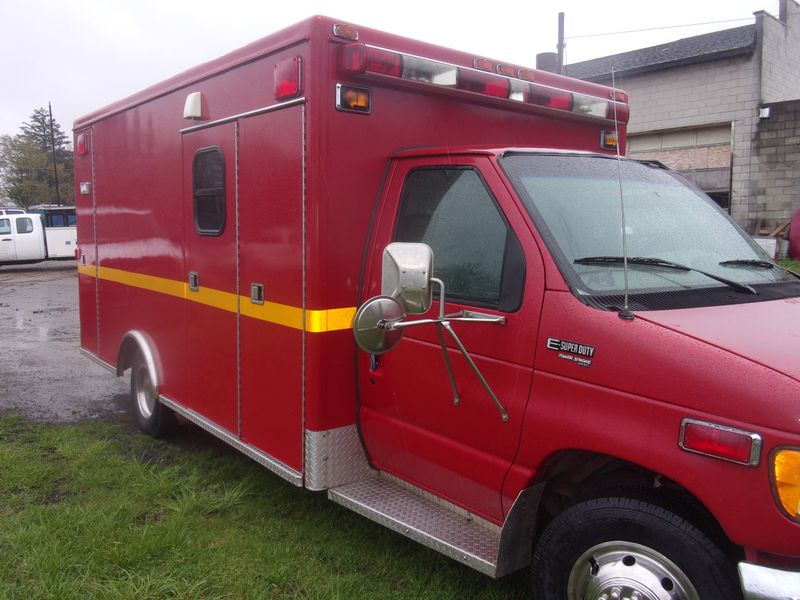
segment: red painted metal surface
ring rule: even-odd
[[[530,388],[535,349],[529,342],[536,337],[544,286],[542,260],[537,247],[531,243],[523,220],[489,157],[464,155],[404,159],[394,172],[385,197],[375,237],[367,282],[367,296],[380,294],[382,250],[392,239],[401,190],[406,176],[412,169],[442,166],[467,166],[478,170],[523,246],[526,264],[524,294],[521,307],[513,312],[501,312],[450,301],[446,305],[447,314],[470,309],[506,317],[506,324],[454,324],[455,330],[510,416],[508,422],[503,422],[498,411],[452,340],[448,340],[449,355],[461,398],[459,406],[455,406],[435,328],[428,325],[406,330],[404,340],[394,351],[381,356],[377,369],[371,369],[365,353],[360,353],[359,364],[361,408],[360,428],[369,454],[375,465],[447,498],[488,519],[501,523],[503,515],[500,499],[501,484],[518,448],[523,416]],[[435,301],[432,313],[439,310]]]
[[[771,310],[797,312],[790,301],[672,311],[638,313],[633,322],[620,319],[615,312],[602,312],[579,303],[569,292],[548,292],[545,296],[531,400],[528,406],[519,454],[503,488],[504,505],[509,508],[519,491],[536,480],[538,469],[565,449],[585,450],[630,461],[675,480],[697,496],[714,515],[734,542],[776,553],[797,554],[800,526],[781,515],[772,499],[769,483],[767,451],[777,445],[797,445],[800,410],[797,395],[797,381],[738,353],[731,342],[726,350],[720,340],[742,326],[745,310],[765,317],[750,323],[764,325]],[[680,423],[685,416],[756,432],[764,437],[765,453],[756,469],[683,452],[678,446]],[[558,353],[546,349],[547,337],[567,339],[596,347],[591,369],[560,359]],[[675,321],[695,322],[694,331],[677,330]],[[709,311],[715,313],[703,332],[701,324]],[[662,326],[658,321],[672,322],[673,327]]]
[[[251,302],[251,283],[264,285],[264,301],[295,307],[303,306],[303,236],[302,107],[295,107],[241,120],[239,127],[239,233],[240,274],[239,291],[243,303]],[[299,330],[244,316],[240,316],[241,438],[297,470],[302,470],[303,429],[303,333]]]
[[[74,180],[75,188],[74,192],[77,224],[78,265],[94,269],[97,264],[94,231],[95,227],[94,216],[94,200],[95,186],[93,168],[93,152],[92,129],[88,128],[80,132],[75,132],[76,148],[79,134],[83,136],[84,153],[75,155],[74,164],[75,175]],[[79,274],[78,283],[79,310],[81,347],[98,355],[97,336],[98,329],[96,277],[90,274]],[[81,184],[88,185],[85,193],[81,193]]]
[[[237,278],[236,168],[235,125],[224,124],[188,134],[183,137],[184,208],[183,229],[185,255],[183,280],[187,280],[190,272],[198,273],[200,291],[188,291],[189,301],[185,303],[186,319],[186,391],[183,400],[187,405],[229,431],[238,433],[237,378],[237,366],[238,358],[236,313],[197,301],[207,289],[235,294]],[[196,151],[207,148],[219,148],[224,155],[226,183],[226,222],[221,235],[200,235],[195,228],[192,187],[192,161]]]

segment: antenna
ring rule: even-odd
[[[634,315],[629,306],[628,260],[627,238],[621,169],[620,140],[616,104],[616,97],[613,106],[614,125],[617,143],[616,144],[617,171],[619,191],[620,210],[621,218],[622,242],[624,286],[624,305],[617,315],[622,319],[627,320],[634,320]],[[611,68],[612,87],[615,91],[616,96],[615,67]]]

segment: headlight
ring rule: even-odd
[[[774,453],[772,463],[772,474],[776,497],[787,514],[795,520],[800,520],[800,450],[792,449],[781,449]]]

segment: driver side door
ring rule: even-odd
[[[446,339],[447,351],[460,399],[456,406],[436,328],[430,324],[404,329],[404,339],[390,352],[377,356],[359,352],[360,428],[372,465],[489,519],[502,521],[501,487],[519,445],[524,411],[530,392],[534,358],[534,348],[543,294],[542,260],[518,209],[489,156],[409,158],[398,161],[385,195],[369,256],[363,299],[380,294],[382,251],[391,242],[424,242],[434,251],[434,276],[445,281],[446,314],[468,311],[506,318],[504,323],[453,323],[454,329],[509,416],[506,422],[452,339]],[[438,315],[439,303],[437,294],[426,318]]]

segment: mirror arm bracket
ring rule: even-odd
[[[440,324],[449,334],[455,342],[462,354],[469,364],[500,413],[502,422],[508,422],[509,416],[507,412],[502,405],[475,363],[452,328],[448,321],[444,321]]]

